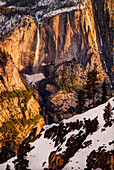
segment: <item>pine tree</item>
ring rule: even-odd
[[[97,78],[98,73],[97,70],[93,70],[88,73],[85,87],[86,91],[86,96],[88,100],[89,98],[89,100],[93,98],[93,107],[95,107],[95,95],[98,91],[97,87],[98,83],[98,76]]]
[[[102,103],[103,103],[107,102],[108,92],[108,87],[106,82],[106,78],[105,77],[102,87],[101,85],[102,91]]]
[[[105,121],[105,122],[109,124],[110,123],[110,119],[113,113],[112,111],[112,107],[109,101],[106,107],[105,105],[105,107],[103,116]]]
[[[79,114],[81,114],[83,112],[86,99],[85,101],[85,91],[81,89],[81,90],[78,91],[78,95],[77,98],[78,96],[78,100],[77,109]]]

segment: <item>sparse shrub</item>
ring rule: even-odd
[[[102,104],[101,100],[98,99],[95,104],[95,106],[100,106],[98,105]]]
[[[68,110],[69,113],[71,113],[75,112],[75,107],[71,106],[70,107]]]
[[[10,55],[4,51],[1,50],[1,47],[0,49],[0,67],[2,67],[6,64],[7,60],[7,59]]]

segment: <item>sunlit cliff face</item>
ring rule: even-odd
[[[3,49],[11,55],[16,66],[20,71],[29,72],[31,72],[33,67],[33,62],[35,58],[35,55],[37,43],[37,28],[36,24],[34,20],[30,18],[25,18],[27,19],[22,20],[20,24],[10,33],[2,39],[1,38],[0,47]]]
[[[3,153],[4,151],[4,147],[8,148],[8,152],[6,149],[5,152],[5,156],[3,160],[6,160],[11,157],[11,152],[9,151],[16,152],[19,145],[22,141],[31,131],[34,126],[38,127],[37,128],[36,135],[39,133],[42,127],[45,123],[43,118],[40,114],[40,107],[37,101],[33,96],[31,87],[30,87],[22,81],[22,79],[10,55],[0,50],[0,153],[2,149]],[[3,159],[1,157],[0,164],[2,160]]]
[[[58,71],[59,72],[65,63],[67,68],[68,74],[75,68],[75,74],[78,78],[74,78],[75,84],[80,87],[85,84],[86,77],[88,72],[95,69],[98,71],[99,82],[102,83],[105,77],[112,79],[112,58],[113,60],[112,52],[113,48],[112,25],[113,16],[112,15],[112,0],[89,0],[85,5],[79,5],[76,0],[69,1],[65,0],[60,1],[58,0],[41,0],[36,2],[35,0],[30,2],[21,0],[17,2],[16,0],[12,0],[6,2],[6,7],[0,9],[0,47],[11,55],[10,59],[0,67],[0,90],[1,94],[0,117],[0,128],[4,128],[3,124],[7,122],[8,126],[15,121],[17,121],[16,125],[13,124],[19,133],[19,134],[15,140],[20,142],[31,130],[35,126],[37,126],[36,136],[39,133],[45,122],[42,116],[40,118],[40,107],[37,101],[40,97],[34,98],[30,91],[29,94],[29,87],[22,82],[19,72],[25,75],[26,82],[36,86],[39,91],[41,97],[41,103],[45,104],[45,110],[49,111],[58,108],[60,109],[61,119],[70,117],[72,114],[69,115],[65,112],[69,112],[69,108],[72,107],[76,108],[76,99],[77,95],[75,91],[68,93],[58,89],[57,85],[52,82],[55,77],[54,73]],[[3,135],[0,131],[0,140],[5,141],[5,135],[10,133],[10,128],[8,132]],[[55,121],[60,120],[55,116]],[[13,115],[13,120],[9,121]],[[0,147],[3,145],[0,142]],[[1,7],[4,5],[0,3]],[[45,79],[44,82],[40,80]],[[38,88],[42,86],[42,89]]]
[[[65,6],[60,9],[56,9],[52,10],[51,5],[49,9],[42,14],[42,21],[39,22],[39,16],[41,11],[40,10],[35,13],[35,18],[36,16],[35,22],[29,18],[21,21],[21,23],[15,28],[13,32],[6,37],[1,41],[1,47],[7,51],[11,54],[16,65],[21,72],[28,73],[38,72],[42,70],[42,65],[51,64],[57,65],[63,62],[71,60],[75,58],[77,63],[82,67],[82,70],[86,70],[86,72],[96,67],[100,70],[104,69],[107,72],[111,71],[110,65],[112,60],[109,54],[109,50],[104,50],[107,43],[109,46],[108,40],[112,40],[106,33],[105,42],[104,39],[105,33],[101,35],[100,33],[103,32],[104,27],[103,24],[105,25],[106,17],[100,22],[101,19],[97,17],[97,13],[99,13],[99,16],[102,17],[103,9],[105,11],[109,10],[110,17],[112,17],[111,8],[111,2],[106,1],[103,7],[98,7],[97,2],[91,1],[91,0],[85,4],[80,9],[78,5],[74,4],[74,6],[70,5]],[[43,2],[38,2],[39,7],[42,4],[46,5],[48,3],[45,1]],[[61,3],[65,4],[66,2],[64,1],[57,5],[59,6]],[[38,30],[36,25],[40,23]],[[54,2],[55,7],[58,1]],[[105,32],[110,30],[106,28]],[[97,11],[94,11],[94,6]],[[112,48],[111,45],[108,49]],[[99,22],[96,23],[97,19]],[[109,60],[107,59],[109,55]],[[106,4],[107,2],[107,8]]]

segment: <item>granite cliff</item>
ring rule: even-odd
[[[29,72],[29,74],[32,70],[33,62],[35,54],[36,44],[37,31],[37,27],[33,19],[29,18],[25,18],[27,19],[22,20],[20,24],[12,31],[7,35],[4,36],[1,41],[2,41],[0,46],[1,46],[2,50],[3,49],[11,55],[15,64],[19,71]]]
[[[13,0],[9,1],[4,1],[6,6],[0,7],[0,153],[1,161],[0,163],[5,161],[16,154],[18,147],[21,142],[22,143],[18,151],[17,169],[21,162],[24,165],[28,162],[23,158],[31,149],[29,143],[42,136],[42,132],[37,136],[45,123],[43,119],[45,118],[47,125],[55,122],[57,123],[64,119],[69,118],[76,114],[77,104],[77,91],[82,88],[85,84],[88,72],[94,69],[98,71],[98,80],[100,84],[98,88],[101,88],[101,85],[105,78],[107,78],[109,89],[113,83],[113,23],[112,0],[106,0],[70,1],[62,0],[60,3],[58,0],[52,1],[43,0],[39,1],[25,1],[21,0],[17,1]],[[64,166],[71,157],[77,152],[77,148],[73,145],[77,145],[78,149],[91,145],[91,141],[86,141],[86,144],[83,143],[86,137],[92,133],[87,134],[83,131],[82,135],[80,130],[77,136],[68,139],[67,144],[67,150],[61,154],[57,155],[54,151],[50,153],[49,162],[49,166],[51,169],[53,165],[60,168]],[[70,132],[81,126],[85,128],[83,119],[83,125],[79,122],[57,125],[58,127],[54,126],[51,130],[45,130],[45,138],[51,138],[51,134],[56,136],[55,145],[59,145],[59,140],[64,143],[64,137],[66,134],[64,127],[69,129]],[[91,159],[94,157],[99,160],[99,156],[104,156],[103,161],[105,162],[107,156],[112,167],[112,152],[105,152],[102,150],[98,152],[94,151],[91,152],[87,160],[87,167],[91,168],[90,161],[94,164],[94,168],[102,168],[103,164],[98,161],[97,165]],[[60,82],[63,77],[65,77],[65,85],[67,88],[60,87]],[[96,101],[101,98],[100,93],[96,97]],[[93,126],[97,118],[90,120],[90,124],[92,120]],[[23,142],[22,141],[30,132],[30,134]],[[109,141],[109,145],[112,145],[113,141]],[[37,90],[37,91],[30,85],[32,84]],[[42,162],[42,168],[46,163]],[[40,110],[44,117],[43,118],[40,114]],[[71,154],[71,152],[72,148],[75,148]],[[36,81],[32,80],[36,77]],[[60,151],[59,148],[55,152]],[[65,154],[66,159],[63,160]],[[37,82],[38,79],[42,81]],[[68,157],[66,156],[68,152]],[[60,161],[58,165],[58,160]]]
[[[42,72],[43,66],[47,64],[49,65],[48,71],[50,75],[53,71],[53,66],[73,59],[74,58],[76,59],[77,67],[85,73],[92,69],[97,68],[101,75],[105,76],[104,69],[110,77],[112,76],[112,22],[113,18],[112,13],[112,1],[106,0],[102,0],[99,7],[99,1],[93,1],[89,0],[83,8],[78,8],[74,10],[67,12],[61,12],[56,15],[56,11],[53,15],[48,15],[42,19],[41,23],[38,27],[36,26],[38,23],[32,19],[28,18],[22,20],[20,24],[11,32],[8,35],[1,38],[0,44],[1,48],[5,49],[8,53],[12,55],[14,62],[20,71],[32,73],[33,72]]]
[[[112,41],[113,33],[112,29],[113,27],[112,22],[113,18],[112,13],[112,1],[106,0],[98,1],[90,0],[85,3],[83,1],[83,7],[75,6],[75,9],[71,7],[67,8],[68,13],[64,9],[60,11],[57,9],[44,15],[39,26],[37,19],[34,20],[30,18],[22,19],[20,24],[13,30],[5,36],[2,37],[0,41],[0,47],[6,51],[11,55],[16,66],[21,73],[30,74],[39,73],[43,73],[46,78],[47,79],[37,83],[35,85],[41,96],[43,100],[44,104],[40,103],[45,112],[49,113],[53,112],[65,113],[64,115],[54,116],[59,120],[68,117],[73,114],[66,115],[66,112],[68,112],[76,107],[76,94],[74,91],[70,93],[66,92],[61,92],[58,88],[59,76],[60,78],[59,72],[63,69],[65,65],[69,74],[73,73],[74,77],[73,84],[78,89],[85,84],[86,76],[88,72],[94,69],[98,71],[99,82],[102,83],[106,77],[111,85],[113,81],[113,57],[112,53],[113,45]],[[57,102],[58,97],[60,100]],[[67,3],[67,7],[70,5]]]
[[[42,127],[45,123],[43,118],[40,114],[40,107],[37,101],[33,96],[33,89],[23,82],[19,73],[10,55],[6,53],[1,51],[1,48],[0,51],[0,152],[1,150],[0,157],[1,157],[0,161],[2,162],[15,155],[15,151],[16,152],[19,145],[22,141],[30,132],[33,128],[35,126],[37,126],[36,136],[39,133]]]

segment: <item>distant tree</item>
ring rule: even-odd
[[[110,120],[113,113],[112,111],[112,107],[110,102],[108,102],[108,103],[105,107],[103,116],[106,123],[109,124],[110,124]]]
[[[97,74],[98,76],[98,71],[97,70],[93,70],[88,73],[85,87],[86,91],[86,96],[89,100],[93,98],[93,107],[95,107],[95,95],[98,91],[97,87],[99,83],[98,84],[98,79]]]
[[[102,89],[102,103],[103,103],[107,102],[108,92],[108,86],[106,80],[106,78],[105,78],[103,83],[101,87]]]
[[[78,97],[77,95],[78,99],[77,103],[78,101],[77,106],[77,110],[80,115],[82,113],[84,109],[86,99],[85,101],[85,91],[82,89],[78,91]]]

